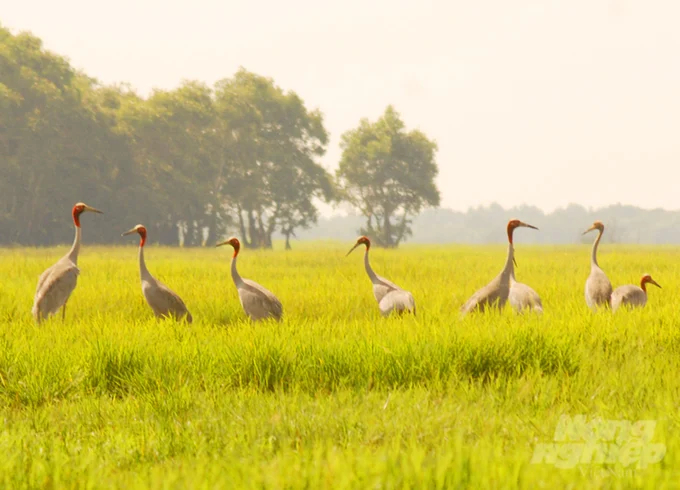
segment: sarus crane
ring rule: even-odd
[[[585,299],[588,307],[595,311],[601,307],[609,308],[610,304],[612,292],[612,286],[610,281],[604,272],[600,267],[597,260],[597,253],[600,241],[604,231],[604,224],[600,221],[595,221],[591,227],[582,233],[585,234],[593,230],[598,230],[598,234],[592,246],[591,259],[591,270],[585,284]]]
[[[415,314],[416,310],[415,302],[411,293],[403,289],[392,282],[376,274],[371,267],[369,261],[369,252],[371,244],[370,240],[367,236],[362,236],[357,239],[355,244],[352,248],[346,255],[347,256],[354,250],[361,245],[365,245],[364,264],[367,274],[373,285],[373,292],[381,313],[384,316],[388,316],[392,313],[404,314],[409,312]]]
[[[32,309],[32,315],[37,323],[54,314],[62,307],[62,319],[65,319],[66,304],[77,283],[77,279],[80,271],[77,266],[77,262],[81,244],[81,231],[80,218],[83,212],[103,213],[102,212],[79,201],[72,209],[72,215],[75,228],[75,236],[73,244],[69,252],[52,266],[45,270],[39,277]]]
[[[526,227],[538,230],[536,227],[525,223],[517,219],[513,219],[508,222],[507,226],[508,248],[507,256],[505,265],[501,272],[487,285],[475,292],[465,304],[460,308],[463,315],[473,311],[484,311],[489,308],[502,308],[507,301],[509,296],[511,283],[511,278],[514,272],[514,258],[513,235],[515,229],[519,227]]]
[[[147,236],[147,230],[143,225],[139,224],[133,228],[123,233],[122,236],[138,233],[140,237],[139,250],[139,264],[142,292],[146,301],[153,311],[156,317],[166,318],[169,317],[176,319],[186,319],[187,323],[192,323],[192,316],[181,298],[174,292],[164,284],[152,276],[146,267],[144,255],[144,248]]]
[[[662,287],[648,274],[644,274],[641,279],[640,283],[640,287],[633,285],[626,285],[618,287],[613,291],[611,298],[611,307],[614,312],[622,306],[635,307],[642,307],[646,305],[647,301],[647,293],[646,284],[650,283],[660,288]]]
[[[248,316],[254,321],[270,318],[281,320],[283,312],[283,308],[281,303],[274,294],[259,284],[251,280],[241,278],[237,270],[236,264],[238,255],[240,250],[240,243],[237,238],[233,237],[225,241],[217,244],[216,247],[224,245],[231,245],[234,251],[231,263],[231,275],[238,292],[239,299],[243,309]]]

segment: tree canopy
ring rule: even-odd
[[[412,233],[411,220],[424,206],[439,206],[440,195],[434,181],[438,171],[435,159],[437,145],[418,130],[406,131],[404,123],[392,106],[388,106],[383,116],[373,124],[364,118],[358,127],[343,134],[341,145],[343,151],[337,174],[338,181],[344,197],[366,217],[366,223],[359,233],[372,236],[378,245],[386,247],[395,247]]]
[[[44,50],[40,40],[29,34],[14,35],[0,26],[0,228],[0,244],[51,244],[70,240],[70,207],[77,201],[83,200],[107,212],[107,220],[88,223],[88,242],[115,242],[121,231],[139,222],[145,223],[153,243],[196,245],[212,243],[232,226],[239,230],[245,247],[270,247],[274,231],[289,237],[298,229],[310,227],[319,218],[315,200],[328,201],[336,196],[331,176],[318,161],[326,152],[328,137],[320,110],[309,110],[297,93],[283,91],[270,79],[240,69],[234,76],[220,81],[214,87],[188,80],[175,90],[157,90],[144,99],[127,86],[104,86],[72,68],[64,58]]]
[[[105,211],[107,219],[88,222],[86,240],[92,243],[117,243],[121,232],[140,222],[149,229],[149,242],[198,246],[213,243],[230,231],[236,231],[245,247],[272,247],[272,236],[283,236],[289,248],[291,236],[318,223],[318,202],[337,202],[344,199],[361,209],[367,218],[366,233],[375,236],[379,245],[396,246],[411,232],[410,218],[426,205],[438,205],[440,195],[434,185],[436,145],[418,131],[406,132],[399,116],[390,106],[378,123],[361,122],[360,128],[346,133],[342,140],[343,155],[338,175],[341,187],[321,163],[330,140],[320,110],[308,108],[299,95],[278,87],[272,79],[240,69],[231,77],[219,81],[213,86],[189,79],[173,90],[156,90],[144,98],[126,84],[106,86],[72,68],[66,59],[44,49],[41,40],[27,33],[15,35],[0,25],[0,244],[46,245],[71,241],[70,206],[80,200]]]

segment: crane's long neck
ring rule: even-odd
[[[147,268],[145,263],[144,252],[144,246],[140,244],[139,251],[139,260],[140,276],[142,280],[151,278],[151,275]]]
[[[369,260],[369,250],[367,247],[365,252],[364,259],[364,263],[366,271],[368,275],[372,282],[376,282],[378,280],[377,276],[371,267]]]
[[[506,280],[514,279],[514,248],[511,242],[508,245],[508,249],[506,261],[503,271],[501,272],[501,276]]]
[[[75,228],[75,236],[73,244],[68,254],[68,256],[73,263],[77,265],[77,261],[81,243],[81,238],[82,232],[80,226],[76,225]]]
[[[243,284],[243,281],[237,270],[237,264],[236,266],[237,258],[237,254],[234,254],[234,255],[231,262],[231,275],[234,282],[237,287]]]
[[[592,247],[591,260],[591,267],[599,267],[599,265],[597,261],[597,252],[599,245],[601,239],[603,234],[603,230],[598,230],[598,234],[594,242]]]

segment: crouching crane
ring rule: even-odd
[[[510,304],[518,313],[522,313],[525,309],[537,313],[542,313],[543,311],[541,299],[537,292],[527,285],[516,281],[513,268],[510,280],[510,289],[508,299]]]
[[[345,255],[347,256],[354,250],[361,245],[365,245],[364,263],[366,271],[373,285],[373,292],[381,313],[383,316],[387,316],[394,312],[401,314],[409,312],[416,314],[416,309],[415,302],[411,293],[401,288],[392,282],[376,274],[371,267],[369,261],[369,251],[371,244],[369,238],[365,236],[361,236],[350,251]]]
[[[38,280],[32,311],[32,315],[37,323],[52,315],[62,308],[62,319],[65,319],[66,304],[77,283],[77,279],[80,271],[77,266],[77,261],[81,243],[81,235],[80,216],[85,212],[103,213],[79,201],[72,209],[72,215],[75,227],[75,236],[73,244],[69,252],[52,266],[43,272]]]
[[[473,311],[484,311],[489,308],[502,308],[507,301],[510,293],[511,281],[514,274],[514,258],[513,235],[515,229],[519,227],[526,227],[539,230],[534,226],[524,223],[516,219],[509,221],[507,225],[508,247],[506,262],[502,271],[487,285],[474,293],[466,303],[460,308],[463,315]]]
[[[635,307],[644,307],[647,302],[647,295],[646,284],[650,283],[660,288],[662,287],[648,274],[644,274],[641,279],[640,287],[633,285],[626,285],[616,288],[613,292],[611,298],[611,307],[614,312],[622,306]]]
[[[164,284],[159,281],[151,275],[146,266],[144,256],[144,247],[147,236],[147,230],[143,225],[140,224],[122,234],[122,236],[138,233],[140,237],[139,250],[139,263],[142,292],[146,301],[153,311],[156,317],[180,319],[186,319],[187,323],[192,323],[192,316],[181,298]]]
[[[237,259],[240,249],[240,241],[233,237],[225,241],[217,244],[216,247],[224,245],[231,245],[234,251],[231,263],[231,272],[232,278],[237,288],[239,299],[243,309],[248,316],[254,321],[270,318],[281,320],[283,311],[282,305],[275,295],[265,288],[252,280],[242,278],[237,271],[236,264]]]

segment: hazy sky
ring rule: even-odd
[[[120,0],[111,3],[88,0],[23,0],[5,2],[0,11],[0,21],[15,32],[27,29],[43,39],[47,48],[68,57],[73,65],[104,82],[127,81],[145,95],[153,88],[174,88],[183,78],[212,82],[231,75],[240,67],[271,77],[285,89],[295,90],[308,105],[322,109],[332,140],[324,162],[332,170],[339,159],[339,135],[365,117],[376,119],[389,103],[394,105],[410,128],[418,128],[437,141],[442,205],[461,210],[495,201],[503,205],[534,204],[548,211],[575,201],[588,207],[618,203],[680,209],[680,196],[675,178],[680,159],[680,3],[672,1],[614,0],[413,1],[381,0],[316,1]]]

